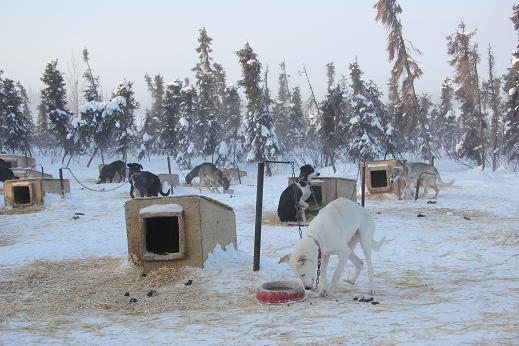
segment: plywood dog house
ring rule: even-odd
[[[356,180],[346,178],[332,177],[323,177],[319,176],[312,181],[312,189],[315,199],[311,196],[306,202],[310,204],[308,211],[315,211],[325,206],[332,201],[340,197],[344,197],[356,202]],[[291,185],[296,178],[289,177],[288,184]]]
[[[60,179],[21,179],[19,180],[8,180],[4,182],[4,206],[13,208],[44,204],[44,198],[46,194],[62,194]],[[70,193],[70,181],[65,179],[63,181],[65,193]]]
[[[236,249],[237,245],[235,215],[232,208],[220,202],[204,196],[182,196],[146,198],[138,198],[125,202],[125,214],[129,257],[147,271],[162,267],[191,266],[203,268],[208,256],[218,244],[224,248],[232,244]]]
[[[366,188],[370,194],[385,193],[394,193],[399,195],[399,186],[398,182],[391,183],[390,172],[391,169],[402,165],[401,161],[397,160],[378,160],[376,161],[369,161],[365,162],[366,168]],[[361,164],[361,171],[362,169],[362,162]]]
[[[33,158],[28,156],[11,154],[0,154],[0,158],[3,159],[6,163],[8,168],[28,168],[32,167],[36,165],[36,160]]]

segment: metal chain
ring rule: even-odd
[[[98,192],[107,192],[111,191],[116,190],[122,187],[128,183],[130,182],[128,181],[127,181],[116,187],[111,189],[106,189],[102,188],[101,190],[98,190],[90,188],[79,181],[79,180],[74,174],[71,169],[66,167],[62,167],[61,169],[65,169],[69,171],[78,184],[79,184],[84,188],[91,191]]]
[[[318,260],[317,272],[317,276],[316,280],[315,289],[317,289],[319,284],[320,278],[320,272],[321,264],[321,260]]]

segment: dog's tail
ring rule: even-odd
[[[165,194],[162,190],[162,187],[159,191],[159,193],[163,196],[169,196],[171,191],[171,187]]]
[[[378,251],[380,250],[382,246],[385,241],[385,235],[381,240],[377,241],[374,239],[373,238],[372,245],[372,249],[376,251]]]
[[[452,185],[453,185],[454,181],[454,179],[453,179],[449,182],[443,182],[440,177],[439,180],[438,178],[439,182],[436,184],[442,187],[448,187]]]
[[[197,166],[196,166],[185,176],[186,183],[191,184],[192,180],[196,177],[198,177],[199,173],[200,165]]]

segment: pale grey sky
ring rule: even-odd
[[[47,61],[58,58],[61,71],[66,72],[72,54],[79,56],[84,46],[88,47],[94,72],[100,76],[104,95],[109,94],[119,80],[125,78],[134,82],[137,100],[145,107],[150,101],[143,77],[145,73],[163,75],[167,82],[176,78],[192,77],[191,68],[195,65],[198,29],[205,26],[213,42],[213,60],[222,64],[226,70],[229,83],[238,80],[241,72],[235,52],[248,41],[258,55],[261,62],[270,69],[270,79],[274,94],[277,88],[278,65],[284,58],[291,76],[290,85],[302,87],[304,97],[309,95],[305,80],[297,73],[305,64],[318,97],[323,95],[325,88],[325,64],[334,60],[338,75],[347,73],[348,64],[357,58],[368,79],[373,79],[386,94],[386,82],[391,66],[387,59],[385,27],[375,21],[374,0],[312,1],[307,0],[217,1],[74,1],[68,0],[54,1],[0,0],[0,23],[2,23],[0,65],[6,77],[18,80],[37,95],[42,85],[39,81]],[[482,78],[486,78],[486,54],[488,43],[492,44],[496,57],[496,68],[499,75],[505,72],[510,63],[511,52],[515,49],[517,38],[509,18],[514,0],[399,0],[403,10],[402,18],[405,35],[424,54],[415,57],[424,73],[417,85],[417,89],[438,96],[443,76],[452,75],[452,68],[447,64],[446,36],[454,32],[462,19],[469,30],[478,29],[476,38],[479,43],[482,60],[480,71]]]

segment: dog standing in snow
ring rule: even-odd
[[[391,183],[397,180],[401,180],[404,184],[404,190],[403,188],[404,195],[408,194],[417,184],[419,178],[420,179],[420,183],[423,187],[423,197],[428,193],[429,186],[435,190],[434,200],[437,198],[439,191],[439,187],[447,187],[453,184],[454,180],[447,183],[443,182],[437,169],[431,164],[419,162],[405,162],[402,166],[391,168],[390,173]]]
[[[347,279],[349,283],[354,284],[361,270],[363,263],[356,255],[353,250],[357,243],[360,243],[366,258],[368,270],[369,285],[368,290],[369,294],[374,295],[375,291],[373,287],[373,270],[371,260],[371,250],[379,250],[386,237],[377,242],[373,239],[375,228],[372,218],[365,208],[346,198],[338,198],[322,208],[309,225],[307,234],[296,246],[292,253],[281,258],[279,263],[287,262],[303,282],[305,289],[312,289],[317,280],[318,263],[321,262],[320,274],[319,279],[321,296],[328,296],[333,294],[348,259],[355,265],[355,272]],[[331,283],[328,283],[326,272],[329,260],[331,255],[338,255],[339,260],[334,274]]]

